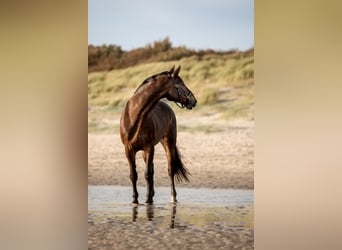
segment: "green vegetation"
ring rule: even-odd
[[[254,49],[242,52],[237,51],[221,52],[209,51],[195,52],[192,54],[185,48],[183,48],[185,55],[180,53],[181,57],[169,61],[172,56],[166,58],[167,52],[171,55],[177,51],[172,49],[171,44],[167,45],[167,40],[163,46],[157,43],[151,46],[151,50],[155,50],[160,45],[159,53],[155,53],[153,57],[154,59],[135,60],[136,65],[128,67],[121,66],[111,70],[92,72],[88,74],[88,103],[89,107],[88,118],[88,124],[89,132],[114,132],[118,131],[118,124],[121,110],[126,102],[132,95],[137,86],[141,84],[143,80],[152,75],[169,69],[174,65],[181,65],[182,69],[180,75],[185,83],[192,91],[195,95],[198,101],[198,105],[193,111],[183,110],[170,103],[177,116],[181,118],[188,116],[197,117],[214,116],[219,119],[224,120],[228,120],[238,118],[253,120],[254,104]],[[220,131],[220,128],[212,128],[207,125],[200,124],[197,126],[188,127],[180,125],[178,130],[185,130],[211,132]],[[113,46],[112,51],[115,51],[123,56],[133,52],[119,53]],[[164,56],[166,60],[159,59]],[[143,51],[147,48],[136,50]],[[147,63],[146,60],[153,60]]]

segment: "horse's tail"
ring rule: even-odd
[[[178,182],[182,182],[184,180],[188,182],[189,180],[189,176],[191,175],[187,168],[186,168],[181,160],[180,153],[177,147],[176,146],[175,155],[174,163],[173,165],[176,179]]]

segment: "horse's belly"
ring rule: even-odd
[[[144,143],[152,144],[154,145],[158,143],[164,136],[166,132],[166,124],[159,121],[156,122],[156,121],[152,119],[147,119],[149,120],[146,120],[142,127],[142,129],[139,134],[139,141],[141,141]]]

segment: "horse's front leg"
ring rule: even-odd
[[[154,156],[154,146],[149,146],[151,147],[146,148],[143,153],[143,157],[146,164],[145,174],[145,178],[147,182],[147,187],[146,202],[147,204],[151,204],[153,203],[154,189],[154,179],[153,181],[154,173],[154,166],[153,162]]]
[[[130,177],[132,185],[133,190],[133,194],[132,196],[133,200],[132,203],[134,204],[138,204],[138,196],[137,185],[136,185],[138,177],[136,169],[136,165],[135,158],[136,152],[132,149],[130,149],[126,148],[125,152],[129,163],[130,169]]]

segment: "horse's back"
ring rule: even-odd
[[[159,119],[163,118],[169,122],[175,123],[176,122],[176,118],[174,113],[170,106],[166,103],[163,101],[159,101],[156,105],[151,112],[152,116],[153,115]]]
[[[170,106],[166,103],[162,101],[159,101],[155,107],[153,111],[157,113],[159,119],[163,117],[169,124],[176,125],[176,117],[174,112]]]

